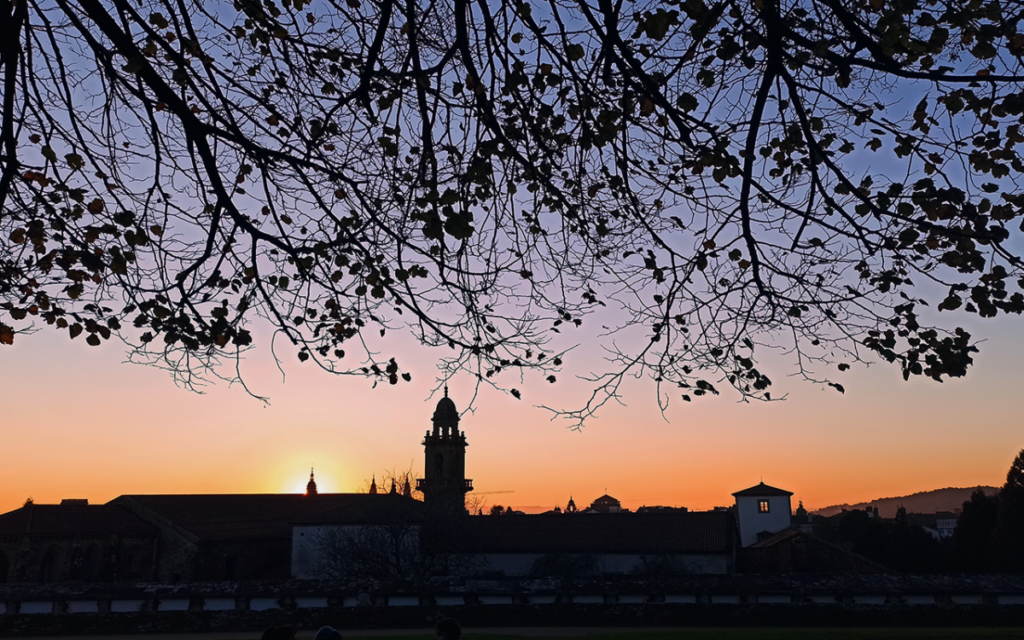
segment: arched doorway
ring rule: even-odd
[[[83,577],[85,581],[91,583],[100,582],[102,577],[102,553],[97,544],[91,544],[86,550],[83,559]]]
[[[121,580],[132,580],[138,577],[137,565],[138,559],[138,554],[135,549],[127,549],[122,556],[122,563]]]
[[[45,583],[52,583],[57,582],[59,562],[59,555],[56,548],[51,547],[45,554],[40,565],[40,582]]]

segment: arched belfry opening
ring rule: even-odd
[[[44,555],[40,565],[40,582],[44,584],[49,584],[57,582],[58,578],[58,568],[59,560],[56,548],[51,547]]]
[[[417,488],[423,493],[425,502],[428,506],[449,510],[455,513],[465,513],[465,494],[472,489],[472,481],[465,478],[465,455],[468,444],[464,432],[459,431],[460,416],[453,400],[448,397],[447,385],[444,389],[444,397],[439,400],[432,417],[432,429],[426,432],[423,443],[425,450],[425,477],[417,480]]]
[[[101,549],[97,544],[93,543],[88,546],[84,554],[82,563],[84,580],[89,583],[95,583],[102,581],[102,571],[103,555]]]

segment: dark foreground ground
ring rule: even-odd
[[[471,628],[464,630],[463,640],[504,640],[585,638],[593,635],[598,640],[897,640],[1024,640],[1024,619],[1021,626],[996,628],[963,627],[959,628],[826,628],[689,628],[685,627],[632,629],[588,627],[543,628]],[[41,636],[35,640],[258,640],[261,634],[257,632],[215,632],[211,633],[66,636]],[[434,640],[433,634],[426,630],[342,630],[344,638],[365,638],[369,640]],[[315,633],[314,629],[299,630],[298,640],[310,640]]]

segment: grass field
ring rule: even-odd
[[[463,640],[522,640],[525,636],[533,640],[559,640],[590,637],[596,640],[814,640],[818,639],[841,640],[1024,640],[1024,627],[1018,628],[691,628],[664,630],[639,630],[607,631],[574,634],[571,629],[561,630],[538,630],[536,636],[532,632],[529,636],[466,632],[463,636]],[[400,636],[374,636],[372,640],[436,640],[430,635]],[[544,631],[551,631],[552,635],[540,635]]]
[[[465,630],[462,640],[762,640],[1020,640],[1024,640],[1024,626],[1011,628],[956,627],[936,628],[711,628],[612,629],[602,628],[542,628]],[[240,633],[214,632],[181,634],[66,636],[41,637],[34,640],[259,640],[259,632]],[[342,630],[345,640],[436,640],[433,634],[414,631],[396,631]],[[298,633],[298,640],[312,640],[315,630],[303,630]]]

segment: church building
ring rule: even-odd
[[[790,528],[790,492],[762,484],[735,493],[736,507],[728,510],[689,513],[684,509],[631,513],[610,496],[601,496],[588,509],[577,512],[572,500],[565,511],[533,515],[469,516],[464,502],[474,483],[466,477],[467,440],[456,405],[445,389],[422,441],[424,456],[423,476],[415,482],[424,500],[414,500],[408,481],[399,489],[393,480],[389,491],[378,491],[375,477],[368,493],[319,493],[312,469],[305,494],[123,495],[103,505],[90,505],[84,500],[67,500],[58,505],[29,505],[0,516],[0,582],[176,582],[226,580],[265,580],[319,577],[323,557],[319,541],[326,531],[363,530],[394,524],[399,517],[414,527],[441,519],[453,536],[447,552],[468,561],[452,563],[491,575],[531,575],[569,566],[595,573],[642,573],[652,567],[674,567],[689,573],[726,573],[735,571],[737,552]]]

